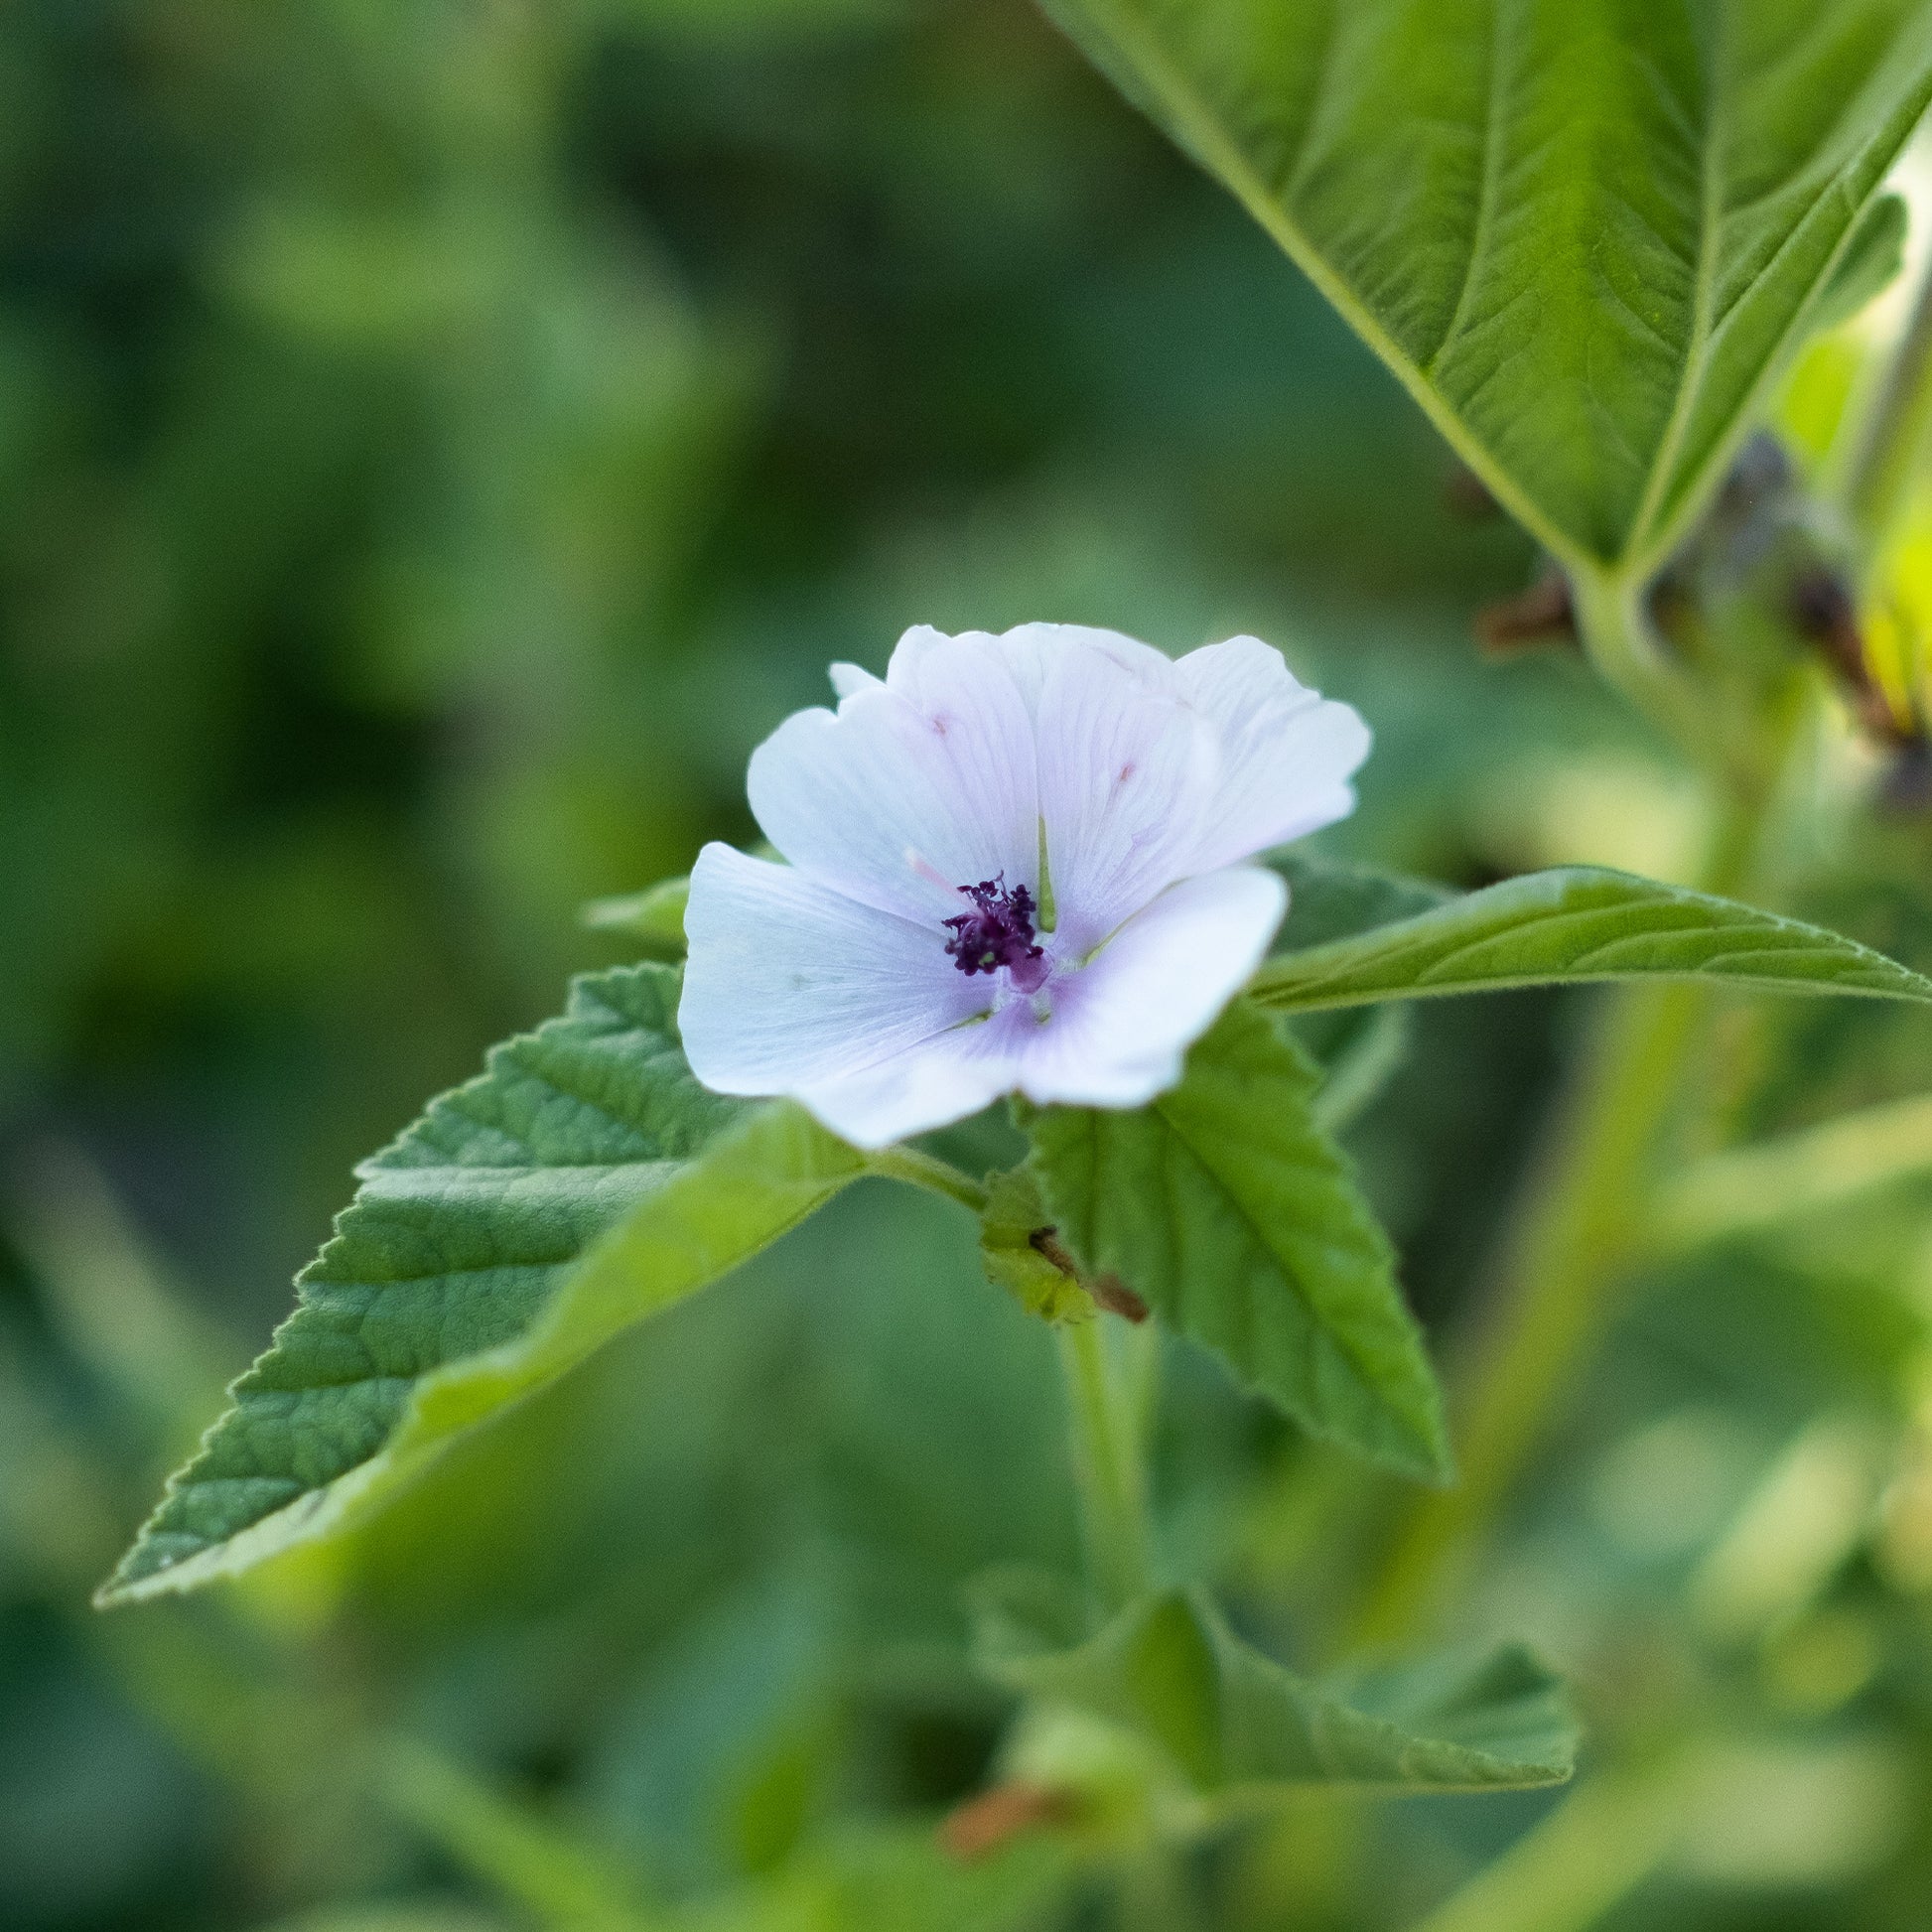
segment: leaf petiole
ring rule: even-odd
[[[867,1172],[908,1183],[949,1198],[977,1216],[985,1213],[990,1194],[985,1184],[949,1162],[918,1149],[901,1144],[896,1144],[866,1155]]]

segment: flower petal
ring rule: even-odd
[[[1115,680],[1145,685],[1151,695],[1170,695],[1176,690],[1173,661],[1154,647],[1119,632],[1094,626],[1037,622],[1018,626],[996,636],[982,635],[985,645],[1005,658],[1034,712],[1037,715],[1050,668],[1074,651],[1112,666]]]
[[[1243,636],[1175,661],[1118,632],[1035,623],[996,636],[912,627],[898,641],[884,681],[848,663],[832,667],[840,708],[795,715],[753,758],[750,787],[755,814],[791,866],[773,867],[714,845],[699,858],[687,919],[692,951],[681,1015],[694,1071],[723,1092],[792,1094],[847,1138],[870,1147],[959,1119],[1016,1088],[1042,1102],[1138,1106],[1178,1078],[1184,1054],[1256,966],[1287,904],[1279,877],[1233,863],[1343,815],[1353,804],[1348,779],[1369,746],[1354,712],[1301,686],[1270,646]],[[963,906],[960,888],[1000,876],[1037,891],[1043,830],[1056,923],[1039,928],[1051,971],[1037,991],[955,971],[942,924]]]
[[[970,1117],[1019,1085],[1016,1026],[1034,1029],[1035,1024],[1024,1007],[1011,1007],[987,1023],[958,1027],[922,1041],[872,1066],[811,1085],[797,1097],[830,1130],[861,1148],[871,1149]]]
[[[846,898],[793,869],[751,858],[716,843],[706,846],[694,867],[685,921],[690,951],[678,1018],[687,1056],[698,1079],[716,1091],[739,1094],[792,1093],[837,1073],[863,1069],[987,1009],[991,983],[960,974],[943,951],[944,934]]]
[[[1260,962],[1287,908],[1288,889],[1277,874],[1243,866],[1193,878],[1173,886],[1117,930],[1086,967],[1053,982],[1053,1017],[1023,1041],[1019,1087],[1035,1102],[1111,1107],[1138,1107],[1179,1079],[1185,1048],[1204,1034]]]
[[[875,674],[856,664],[842,660],[832,662],[828,668],[828,677],[836,696],[841,699],[853,695],[859,691],[876,687],[882,682]]]
[[[1006,662],[1032,713],[1036,711],[1047,668],[1065,649],[1078,647],[1107,658],[1120,670],[1163,691],[1175,690],[1173,661],[1152,646],[1117,631],[1086,625],[1033,622],[1000,633],[972,630],[951,637],[929,625],[910,626],[899,638],[888,668],[887,680],[894,688],[915,695],[922,665],[936,647],[955,642]]]
[[[1044,663],[1036,714],[1040,808],[1045,829],[1052,892],[1068,944],[1088,950],[1184,873],[1201,869],[1194,861],[1216,778],[1216,749],[1212,732],[1197,709],[1180,701],[1173,663],[1142,645],[1148,659],[1126,668],[1115,652],[1066,627]]]
[[[803,874],[881,910],[935,923],[961,907],[954,889],[1005,874],[1010,885],[1036,883],[1038,806],[1032,722],[1010,672],[999,656],[935,633],[913,678],[850,689],[836,712],[809,709],[788,719],[752,757],[748,785],[753,811],[770,842]]]
[[[1319,696],[1293,677],[1279,651],[1253,636],[1240,636],[1190,652],[1175,664],[1180,689],[1212,726],[1220,745],[1220,776],[1203,820],[1205,831],[1194,857],[1198,869],[1218,868],[1297,838],[1349,814],[1355,801],[1348,779],[1368,754],[1372,736],[1352,707]]]

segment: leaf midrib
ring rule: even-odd
[[[1504,7],[1499,0],[1489,8],[1488,76],[1483,134],[1481,179],[1476,216],[1462,280],[1450,320],[1437,347],[1419,369],[1431,381],[1464,332],[1480,270],[1487,255],[1501,182],[1501,121],[1509,69],[1504,49]]]
[[[1932,991],[1911,970],[1859,942],[1757,908],[1722,908],[1730,916],[1704,926],[1676,926],[1604,940],[1562,967],[1445,981],[1446,969],[1458,959],[1525,934],[1548,935],[1567,923],[1584,922],[1649,906],[1711,912],[1697,895],[1659,887],[1653,894],[1617,902],[1566,906],[1560,899],[1530,911],[1516,926],[1474,935],[1432,958],[1423,974],[1383,993],[1368,989],[1323,996],[1321,985],[1360,971],[1390,972],[1419,951],[1431,953],[1438,942],[1425,927],[1367,951],[1375,930],[1271,959],[1251,993],[1262,1006],[1312,1012],[1370,1003],[1382,997],[1436,997],[1567,982],[1600,981],[1630,976],[1613,967],[1589,964],[1620,947],[1707,933],[1715,939],[1727,929],[1782,942],[1716,953],[1700,964],[1641,976],[1702,981],[1743,978],[1729,970],[1732,963],[1792,958],[1810,952],[1875,972],[1887,983],[1863,985],[1844,977],[1817,983],[1817,991],[1932,1002]],[[1800,978],[1760,972],[1756,980],[1803,993],[1814,984]],[[1439,912],[1425,911],[1381,929],[1391,933],[1441,919]]]
[[[1107,12],[1122,43],[1131,47],[1139,70],[1162,94],[1190,145],[1212,164],[1249,212],[1392,371],[1456,454],[1504,508],[1568,570],[1601,576],[1612,564],[1565,532],[1547,516],[1481,443],[1469,434],[1458,416],[1295,220],[1278,204],[1241,149],[1222,132],[1213,109],[1141,25],[1138,16],[1113,0]]]
[[[460,1188],[485,1182],[496,1188],[528,1178],[564,1180],[582,1176],[604,1181],[629,1173],[653,1177],[681,1169],[702,1156],[703,1148],[679,1157],[632,1158],[603,1162],[547,1163],[537,1159],[524,1163],[491,1164],[459,1162],[436,1165],[403,1165],[365,1168],[360,1174],[358,1200],[373,1196],[391,1202],[425,1189]]]
[[[1409,356],[1277,199],[1236,142],[1223,132],[1219,116],[1127,0],[1095,0],[1141,79],[1160,95],[1187,144],[1219,175],[1248,211],[1395,375],[1455,453],[1497,500],[1572,577],[1606,582],[1643,581],[1661,565],[1759,408],[1803,318],[1841,263],[1870,195],[1863,196],[1779,338],[1742,393],[1730,427],[1713,446],[1708,463],[1690,488],[1675,488],[1676,473],[1718,342],[1737,305],[1719,318],[1714,300],[1724,216],[1724,51],[1729,43],[1729,7],[1716,7],[1708,109],[1700,165],[1700,225],[1693,291],[1693,326],[1663,438],[1650,459],[1638,504],[1612,556],[1560,528],[1464,424],[1431,379],[1460,322],[1474,276],[1474,247],[1449,334],[1424,365]],[[1820,195],[1780,242],[1771,263],[1780,260],[1824,198]],[[1502,28],[1502,0],[1493,0],[1488,10],[1494,62]],[[1486,130],[1483,203],[1487,201],[1494,142]],[[1824,192],[1845,193],[1842,170]],[[1476,242],[1482,238],[1486,207],[1479,203]],[[1493,112],[1498,89],[1492,66],[1489,106]],[[1322,75],[1317,73],[1314,98],[1320,98]]]
[[[1721,4],[1714,11],[1713,38],[1706,112],[1702,137],[1698,256],[1694,271],[1692,324],[1670,417],[1657,449],[1622,550],[1624,556],[1640,553],[1666,493],[1708,367],[1712,340],[1717,261],[1724,211],[1723,152],[1725,126],[1724,118],[1725,48],[1727,42],[1728,7]]]

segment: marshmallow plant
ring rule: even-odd
[[[603,915],[686,957],[586,976],[563,1017],[510,1043],[361,1170],[362,1187],[300,1284],[300,1303],[102,1592],[112,1602],[188,1588],[356,1524],[453,1441],[612,1336],[719,1277],[866,1174],[934,1190],[976,1219],[985,1273],[1057,1333],[1091,1567],[1083,1599],[1008,1580],[980,1602],[980,1663],[1029,1707],[1075,1707],[1142,1743],[1143,1829],[1204,1829],[1250,1788],[1332,1779],[1438,1790],[1541,1784],[1569,1774],[1574,1731],[1555,1680],[1520,1648],[1324,1685],[1243,1643],[1164,1553],[1144,1470],[1148,1398],[1164,1333],[1199,1344],[1302,1427],[1425,1485],[1453,1478],[1438,1388],[1394,1259],[1331,1129],[1388,1054],[1374,1027],[1297,1032],[1307,1017],[1429,996],[1573,980],[1659,977],[1932,1001],[1932,984],[1849,940],[1705,895],[1585,868],[1534,875],[1467,896],[1314,857],[1293,843],[1348,814],[1371,736],[1357,713],[1301,685],[1271,645],[1240,636],[1173,658],[1119,633],[1040,622],[998,635],[908,630],[882,677],[835,665],[838,706],[792,716],[751,759],[749,800],[775,858],[706,846],[689,878]],[[1018,1166],[974,1172],[921,1138],[1006,1105],[1032,1150]],[[1050,1752],[1053,1780],[1115,1779],[1119,1766]],[[1041,1732],[1023,1723],[1013,1761],[1024,1772]]]
[[[1734,1222],[1740,1174],[1802,1175],[1799,1197],[1905,1165],[1864,1122],[1823,1163],[1772,1146],[1661,1186],[1662,1154],[1721,989],[1932,1002],[1932,982],[1844,937],[1737,901],[1794,869],[1775,849],[1828,715],[1808,636],[1909,779],[1931,736],[1911,694],[1862,663],[1838,556],[1804,555],[1783,596],[1763,600],[1765,559],[1834,532],[1858,576],[1875,571],[1924,439],[1932,303],[1847,406],[1840,500],[1756,524],[1720,485],[1808,334],[1858,308],[1896,266],[1899,207],[1877,191],[1932,96],[1932,8],[1924,4],[1416,7],[1407,0],[1045,0],[1079,45],[1250,211],[1404,384],[1488,493],[1544,547],[1553,572],[1536,605],[1683,753],[1718,829],[1701,891],[1584,867],[1532,873],[1468,895],[1344,864],[1303,844],[1376,780],[1363,720],[1300,685],[1270,645],[1241,636],[1172,658],[1116,633],[1039,622],[998,635],[908,630],[881,676],[836,665],[837,706],[791,718],[752,759],[749,802],[773,856],[707,846],[691,874],[598,912],[646,959],[579,979],[562,1016],[509,1042],[370,1161],[287,1320],[101,1591],[108,1603],[185,1590],[351,1529],[454,1443],[608,1340],[722,1277],[861,1178],[930,1190],[1059,1356],[1088,1556],[1084,1578],[1002,1577],[978,1596],[977,1662],[1015,1701],[991,1805],[960,1844],[1024,1816],[1117,1871],[1310,1782],[1463,1791],[1564,1779],[1576,1740],[1559,1686],[1522,1648],[1405,1660],[1482,1539],[1627,1276],[1664,1242]],[[1335,1137],[1389,1068],[1409,1001],[1615,980],[1503,1258],[1449,1429],[1398,1264]],[[1184,1560],[1200,1543],[1155,1509],[1145,1464],[1165,1354],[1200,1349],[1297,1429],[1389,1471],[1402,1488],[1341,1627],[1377,1664],[1309,1678],[1238,1636]],[[1529,1923],[1547,1900],[1497,1911],[1482,1891],[1452,1921]],[[1543,1873],[1571,1857],[1562,1834],[1522,1869]]]

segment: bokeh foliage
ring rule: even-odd
[[[845,655],[877,665],[904,622],[1108,621],[1176,648],[1250,626],[1377,727],[1349,850],[1462,885],[1573,858],[1680,874],[1702,828],[1671,760],[1565,655],[1481,661],[1467,620],[1533,569],[1525,539],[1479,517],[1412,404],[1285,262],[1018,0],[24,0],[0,17],[0,1922],[34,1929],[687,1923],[860,1926],[1060,1924],[1079,1858],[1035,1838],[962,1868],[930,1831],[999,1761],[1038,1770],[1081,1739],[1001,1736],[1004,1696],[969,1666],[964,1587],[996,1563],[1066,1575],[1078,1560],[1049,1341],[983,1280],[948,1210],[861,1185],[790,1243],[468,1444],[348,1546],[230,1593],[98,1619],[84,1605],[157,1484],[269,1327],[359,1158],[501,1035],[555,1010],[564,972],[626,957],[576,906],[683,869],[701,836],[745,837],[744,755]],[[1492,1888],[1433,1924],[1912,1928],[1932,1877],[1927,1191],[1910,1179],[1790,1218],[1775,1196],[1658,1254],[1458,1616],[1466,1635],[1529,1631],[1575,1675],[1616,1777],[1550,1800],[1309,1802],[1216,1852],[1229,1925],[1411,1926],[1494,1858]],[[1426,1325],[1440,1337],[1464,1307],[1585,1005],[1520,994],[1416,1013],[1413,1058],[1349,1135]],[[1163,1538],[1278,1648],[1332,1642],[1386,1496],[1174,1348],[1159,1459]],[[1870,1008],[1740,1007],[1687,1147],[1790,1129],[1926,1084],[1926,1023]],[[1932,954],[1924,820],[1834,828],[1794,905],[1921,967]]]

